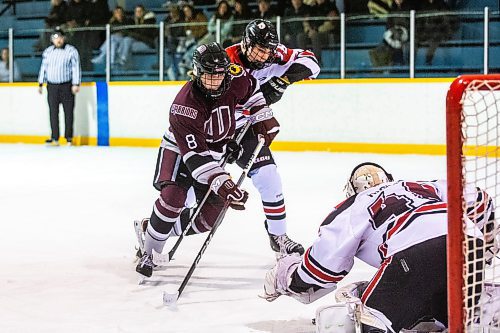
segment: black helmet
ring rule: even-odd
[[[208,97],[217,98],[224,94],[229,88],[231,81],[229,73],[230,60],[225,51],[217,42],[207,44],[203,44],[197,47],[193,54],[193,74],[195,78],[195,81],[198,86]],[[215,90],[207,89],[203,84],[201,80],[202,74],[224,74],[225,76],[219,88]]]
[[[256,19],[247,24],[243,35],[242,42],[244,49],[245,55],[248,58],[247,52],[256,45],[272,50],[268,59],[264,62],[252,62],[251,65],[256,69],[260,69],[269,66],[274,61],[276,49],[279,43],[278,35],[276,30],[272,23],[269,21],[261,19]]]

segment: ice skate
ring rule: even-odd
[[[153,262],[152,255],[148,255],[147,253],[144,253],[136,267],[136,272],[140,273],[146,277],[151,277],[152,275],[153,270],[154,266],[155,266]]]
[[[139,245],[137,249],[136,256],[138,259],[142,258],[143,253],[144,251],[145,233],[149,222],[149,218],[145,218],[140,221],[138,220],[134,220],[134,227]]]
[[[304,249],[302,245],[290,239],[286,234],[280,235],[273,235],[268,232],[270,240],[270,245],[273,251],[277,253],[282,255],[286,255],[294,253],[301,255],[304,253]],[[266,230],[268,230],[267,226],[267,222],[265,222]]]

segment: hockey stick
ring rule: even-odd
[[[182,233],[178,238],[176,242],[169,252],[166,255],[153,251],[153,263],[158,266],[163,266],[167,264],[173,257],[177,249],[184,238],[187,234],[195,220],[199,214],[204,204],[210,195],[211,189],[209,188],[203,198],[197,206],[196,210],[190,218]],[[236,138],[236,143],[240,144],[245,134],[252,124],[252,121],[249,119],[244,126]],[[229,155],[228,153],[222,161],[221,167],[224,168],[227,163]]]
[[[164,304],[169,306],[174,305],[182,293],[185,287],[189,281],[201,258],[217,229],[220,225],[230,205],[230,201],[226,201],[213,226],[190,268],[187,274],[178,289],[175,293],[167,293],[165,290],[163,293],[163,300]],[[246,177],[256,158],[262,148],[264,144],[264,139],[259,137],[259,142],[257,146],[253,152],[247,164],[244,168],[237,182],[237,186],[240,187]]]

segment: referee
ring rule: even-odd
[[[50,39],[53,45],[44,50],[42,57],[43,57],[38,79],[39,87],[39,93],[42,94],[42,87],[44,82],[47,82],[48,103],[50,112],[51,138],[45,141],[47,145],[59,146],[59,104],[63,105],[65,117],[65,137],[68,145],[72,145],[75,96],[79,91],[81,79],[80,59],[77,49],[73,46],[65,43],[65,39],[64,32],[57,28],[51,35]]]

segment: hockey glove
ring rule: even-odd
[[[233,163],[241,157],[243,153],[243,149],[241,145],[239,144],[234,140],[230,140],[226,145],[226,149],[227,163],[231,164]]]
[[[261,85],[261,91],[268,105],[278,102],[281,98],[286,89],[290,84],[287,78],[273,77],[269,80]]]
[[[307,304],[311,303],[331,292],[336,289],[336,285],[329,289],[320,288],[316,290],[312,287],[303,292],[296,292],[291,289],[290,286],[292,282],[292,276],[301,263],[302,257],[296,254],[291,254],[279,259],[275,267],[266,274],[264,286],[264,295],[260,296],[270,302],[282,295],[290,296],[302,303]]]
[[[258,136],[260,135],[264,137],[265,142],[265,146],[270,146],[270,145],[278,133],[279,131],[280,126],[277,120],[273,117],[272,118],[256,123],[252,126],[254,133]]]
[[[278,260],[277,264],[266,274],[264,285],[264,293],[263,298],[270,302],[273,301],[282,295],[286,295],[290,296],[293,292],[289,290],[289,286],[291,282],[291,276],[296,270],[299,266],[301,262],[301,257],[294,254],[288,255]]]
[[[248,192],[240,189],[237,186],[232,180],[228,174],[224,173],[220,173],[214,175],[209,178],[209,183],[212,190],[218,195],[225,200],[230,202],[230,207],[236,210],[243,210],[245,209],[244,205],[248,198]]]

